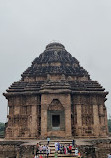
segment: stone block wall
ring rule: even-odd
[[[87,95],[73,95],[71,100],[72,100],[72,134],[73,136],[86,137],[106,137],[108,135],[107,124],[107,116],[106,109],[104,103],[104,98],[103,96],[99,96],[89,95],[85,94]]]
[[[39,137],[40,133],[39,134],[40,126],[40,122],[41,116],[39,108],[41,105],[40,97],[39,95],[34,96],[30,95],[28,96],[21,96],[9,98],[9,107],[8,124],[6,130],[6,139],[12,139],[29,138],[35,138]]]

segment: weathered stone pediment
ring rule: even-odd
[[[58,99],[53,99],[51,103],[48,108],[48,110],[56,110],[54,111],[59,110],[64,110],[64,108],[61,103]]]

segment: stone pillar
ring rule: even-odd
[[[43,109],[41,109],[41,136],[43,137],[47,137],[47,111]],[[42,106],[43,106],[43,105],[42,104]]]
[[[93,125],[94,129],[94,134],[95,136],[99,136],[99,127],[100,125],[99,120],[98,109],[98,105],[93,105],[93,112],[94,118],[93,116],[94,120],[94,127]]]
[[[65,95],[63,96],[63,100],[60,101],[63,102],[65,109],[65,129],[66,137],[71,137],[72,136],[71,125],[71,98],[70,94]]]
[[[33,111],[32,116],[32,127],[31,125],[32,128],[31,129],[32,137],[36,137],[37,133],[37,115],[36,111],[37,109],[37,105],[32,105],[32,113]]]
[[[45,94],[42,94],[41,99],[41,137],[47,137],[47,103],[46,105],[47,102],[46,98],[48,97],[45,97]]]
[[[104,122],[105,124],[104,119],[103,114],[104,116],[103,111],[103,105],[101,103],[99,106],[99,114],[101,117],[100,116],[101,121],[100,119],[101,126],[104,126]]]
[[[66,133],[66,137],[71,137],[72,136],[71,129],[71,109],[65,109],[65,125]],[[70,108],[70,105],[69,106]]]
[[[105,115],[105,119],[104,117],[105,121],[106,133],[106,137],[108,134],[108,124],[107,117],[107,113],[106,106],[104,111]]]
[[[81,110],[81,104],[77,104],[76,106],[77,110],[77,120],[78,132],[78,136],[81,136],[81,131],[82,123]]]

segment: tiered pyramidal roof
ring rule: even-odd
[[[64,46],[62,44],[58,43],[52,43],[46,46],[46,50],[38,57],[32,62],[32,66],[27,69],[23,74],[22,76],[29,76],[33,75],[35,76],[47,74],[54,74],[52,73],[59,74],[71,75],[80,76],[88,76],[88,74],[86,70],[81,67],[80,66],[78,60],[76,58],[72,57],[72,55],[66,51]],[[58,64],[56,63],[60,63],[60,65]]]
[[[56,88],[58,87],[62,89],[64,86],[68,87],[71,91],[71,93],[77,93],[75,92],[83,93],[81,92],[93,93],[97,92],[100,93],[104,93],[105,95],[104,88],[96,81],[92,81],[87,71],[82,67],[80,65],[77,59],[70,54],[70,53],[66,51],[64,46],[62,44],[58,43],[49,43],[51,44],[47,45],[45,51],[36,58],[35,59],[32,63],[31,67],[28,67],[24,73],[23,72],[21,80],[12,84],[4,95],[6,96],[22,94],[27,93],[41,93],[41,88],[42,90],[45,86],[52,88],[50,87]]]

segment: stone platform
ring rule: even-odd
[[[47,144],[47,140],[11,140],[0,139],[0,158],[7,158],[5,157],[12,158],[33,158],[34,155],[36,151],[36,144],[38,143],[43,144]],[[99,139],[75,139],[77,147],[78,147],[79,151],[83,157],[91,158],[93,157],[100,158],[107,158],[107,153],[108,155],[111,151],[111,138],[104,138]],[[51,152],[49,156],[51,158],[51,157],[53,158],[54,156],[55,150],[54,143],[59,141],[62,144],[67,144],[72,143],[72,140],[70,139],[54,139],[50,141],[49,146],[51,150]],[[73,148],[71,156],[70,154],[64,155],[66,154],[58,154],[58,157],[66,158],[71,157],[76,157],[74,153],[74,149]]]

